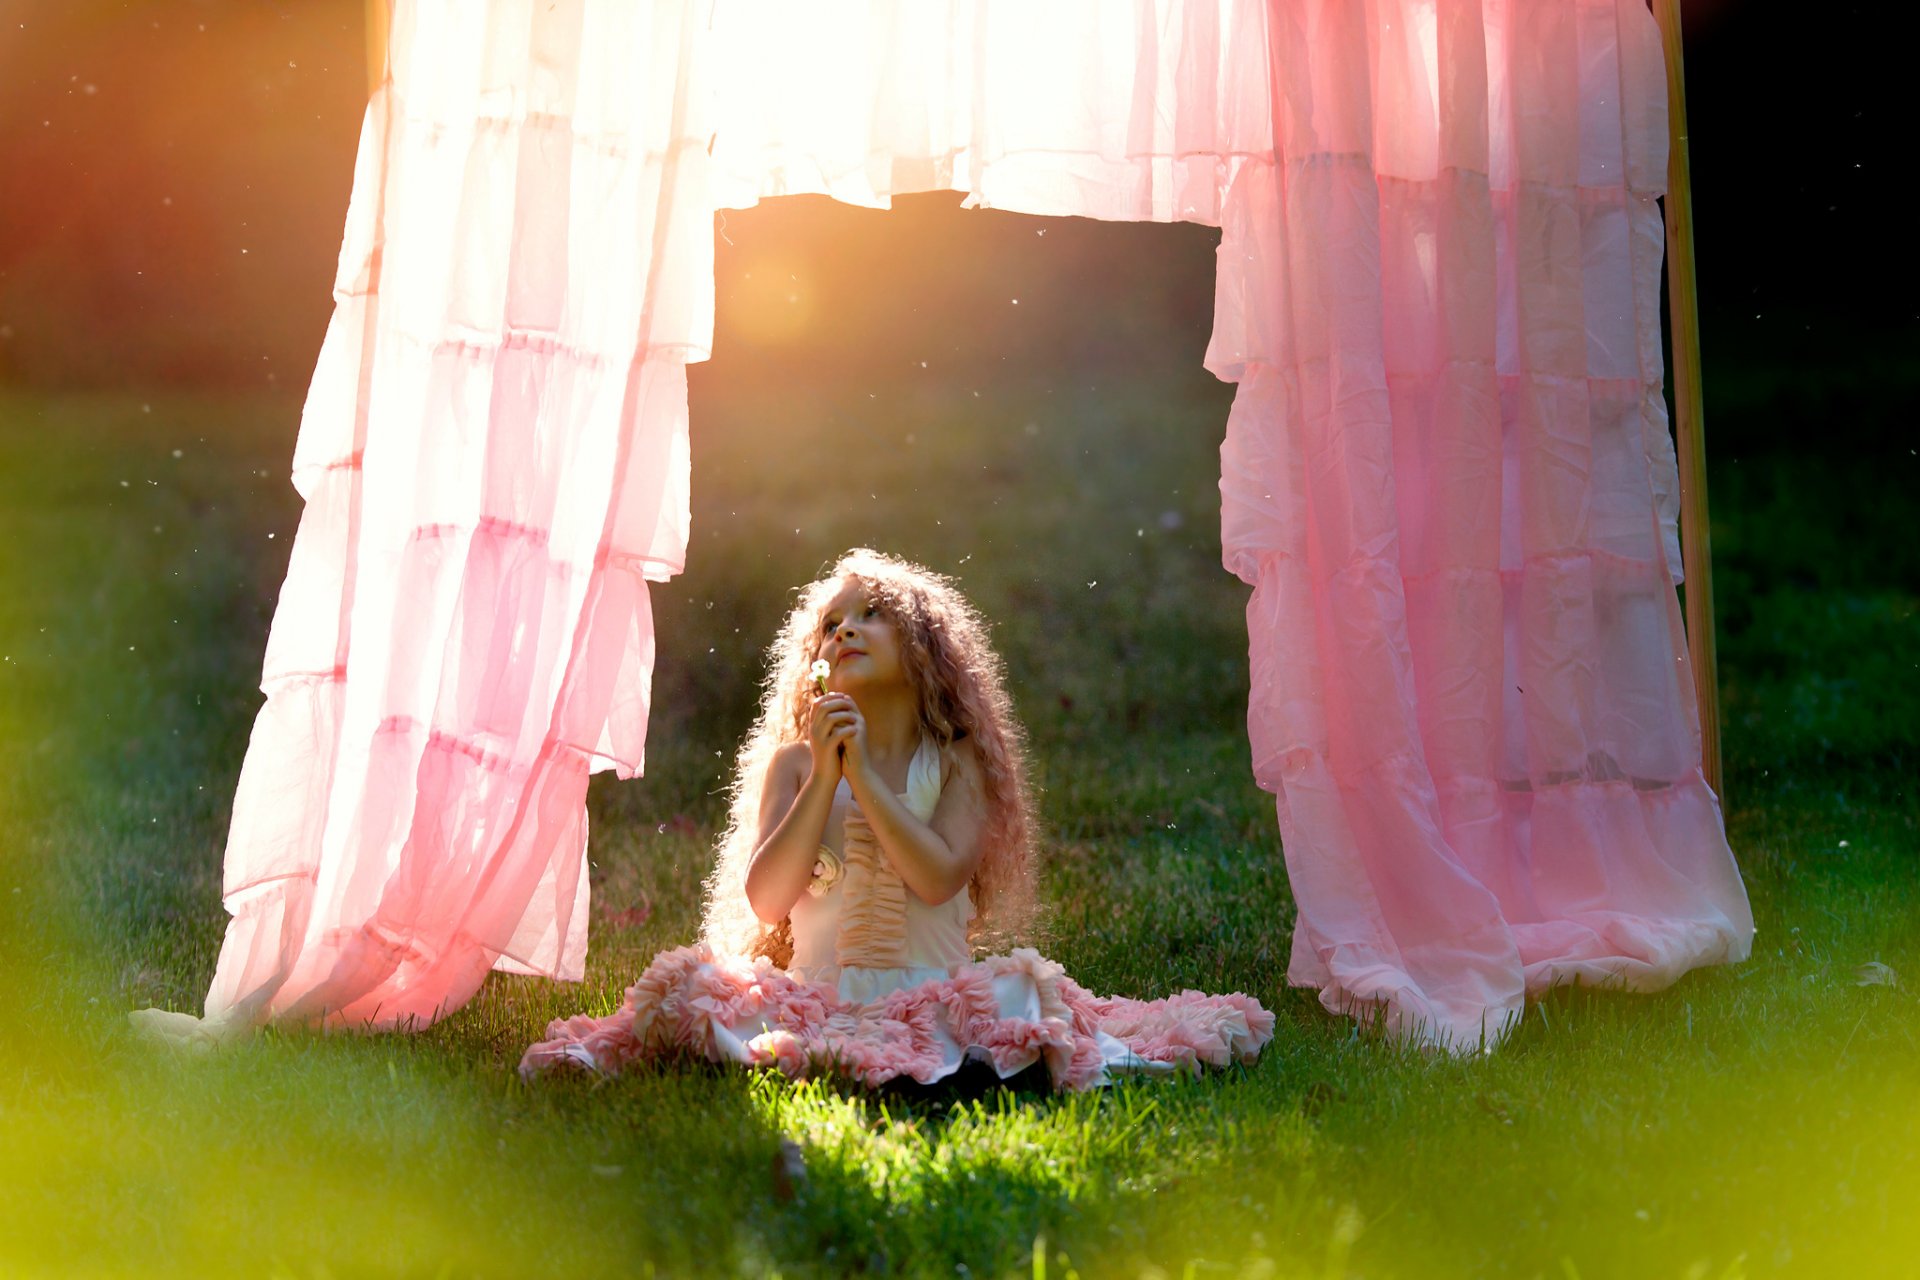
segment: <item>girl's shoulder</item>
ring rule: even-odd
[[[977,781],[981,770],[980,759],[971,736],[962,734],[941,750],[941,780],[943,787],[959,778],[971,783]]]
[[[810,753],[809,744],[803,739],[780,744],[774,751],[769,764],[769,776],[776,778],[792,775],[801,780],[805,779]]]

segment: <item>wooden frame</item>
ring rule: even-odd
[[[1694,262],[1689,150],[1686,118],[1680,0],[1653,0],[1653,12],[1661,32],[1667,70],[1670,146],[1665,218],[1667,250],[1667,295],[1681,507],[1682,550],[1688,654],[1695,682],[1705,779],[1725,806],[1704,436],[1697,292]]]

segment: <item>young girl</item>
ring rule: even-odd
[[[1186,992],[1155,1002],[1092,996],[1030,948],[973,960],[976,947],[1017,934],[1033,914],[1033,822],[1018,726],[982,621],[950,582],[924,568],[868,550],[854,550],[807,588],[773,645],[761,714],[737,761],[730,820],[708,887],[702,941],[658,955],[610,1017],[557,1020],[522,1059],[523,1075],[566,1064],[611,1074],[638,1060],[675,1054],[778,1069],[793,1077],[836,1071],[873,1086],[902,1076],[926,1085],[952,1075],[968,1059],[984,1061],[1004,1080],[1039,1061],[1057,1088],[1100,1086],[1115,1070],[1164,1070],[1252,1059],[1271,1036],[1273,1016],[1249,996]]]

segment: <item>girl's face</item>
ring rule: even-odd
[[[860,690],[904,683],[900,638],[894,623],[871,602],[866,587],[856,581],[848,583],[830,600],[820,619],[817,655],[829,663],[831,671],[827,684],[830,690],[855,694]]]

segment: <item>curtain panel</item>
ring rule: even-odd
[[[1272,5],[1269,33],[1274,160],[1225,201],[1218,322],[1208,366],[1239,384],[1221,457],[1225,564],[1251,586],[1249,730],[1256,778],[1274,794],[1297,911],[1289,976],[1334,1008],[1458,1050],[1496,1043],[1531,995],[1566,981],[1656,990],[1694,966],[1745,958],[1753,922],[1715,797],[1707,786],[1679,604],[1678,479],[1664,405],[1660,337],[1661,195],[1667,158],[1664,67],[1657,28],[1641,0],[1380,0]]]

